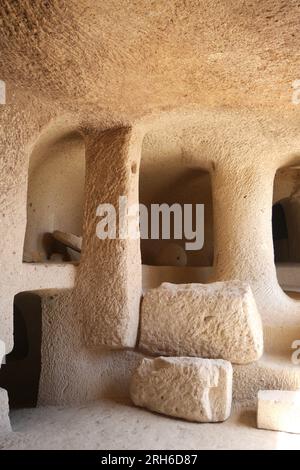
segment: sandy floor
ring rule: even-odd
[[[122,449],[150,449],[154,450],[164,449],[168,450],[177,449],[300,449],[300,435],[296,435],[260,430],[256,429],[256,418],[254,410],[235,411],[227,422],[218,424],[206,424],[188,423],[183,421],[162,416],[140,409],[135,408],[129,403],[105,400],[76,408],[50,407],[13,411],[10,415],[14,433],[0,437],[0,449]]]

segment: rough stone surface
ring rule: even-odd
[[[77,303],[74,297],[74,290],[67,290],[63,292],[51,290],[42,294],[42,330],[43,334],[41,354],[42,360],[39,384],[39,406],[47,405],[72,404],[81,404],[94,401],[104,397],[119,398],[129,397],[129,387],[132,374],[141,360],[141,355],[137,351],[125,350],[106,350],[96,351],[83,345],[82,336],[82,330],[78,325],[78,318],[70,306],[76,307]]]
[[[144,358],[134,374],[131,382],[130,395],[135,405],[148,408],[153,411],[191,421],[206,422],[217,422],[226,420],[230,416],[232,397],[232,366],[228,361],[183,357],[170,358],[160,357],[155,359]]]
[[[47,295],[43,295],[42,304],[43,335],[42,348],[42,366],[39,390],[39,405],[46,405],[80,403],[96,400],[100,397],[128,397],[131,375],[141,361],[141,355],[135,351],[103,351],[99,354],[82,346],[81,331],[78,327],[78,320],[76,316],[68,306],[72,304],[72,291],[68,290],[68,296],[65,291],[56,296],[51,289]],[[281,360],[276,356],[268,358],[264,355],[260,360],[246,365],[234,365],[233,384],[233,396],[235,403],[241,403],[255,407],[258,390],[265,389],[284,389],[295,390],[300,387],[300,368],[292,364],[289,356]],[[45,273],[41,272],[41,276],[45,277]],[[56,276],[58,276],[57,269],[55,269]]]
[[[264,106],[273,109],[277,107],[291,107],[291,83],[299,76],[298,63],[300,46],[298,34],[299,8],[297,1],[283,2],[279,0],[254,0],[249,3],[230,0],[220,3],[213,0],[202,2],[175,0],[171,2],[150,2],[143,0],[137,0],[133,2],[80,0],[72,1],[52,0],[50,6],[45,0],[14,2],[3,0],[1,6],[2,27],[0,34],[1,51],[0,70],[2,79],[16,81],[24,88],[28,88],[50,100],[57,100],[101,103],[102,107],[125,109],[125,108],[146,110],[157,103],[162,107],[197,103],[203,106],[214,105],[218,107],[241,107]],[[265,70],[273,70],[271,75]]]
[[[284,294],[278,284],[275,270],[271,225],[273,183],[276,169],[299,163],[299,107],[292,103],[292,82],[298,78],[299,36],[299,7],[297,2],[284,3],[279,0],[254,1],[250,3],[231,1],[216,5],[215,0],[204,2],[158,2],[106,0],[53,1],[15,2],[4,0],[0,8],[0,76],[6,83],[6,104],[0,106],[1,223],[0,270],[3,274],[0,285],[0,339],[6,343],[7,353],[13,348],[13,297],[17,292],[44,289],[73,289],[76,274],[76,293],[70,298],[62,292],[63,308],[57,309],[56,302],[49,306],[48,316],[57,335],[46,339],[50,344],[43,364],[51,377],[54,362],[55,376],[47,384],[47,398],[71,400],[79,392],[83,398],[95,395],[103,376],[95,381],[94,370],[105,376],[108,384],[115,377],[118,355],[108,353],[110,367],[99,351],[80,350],[85,360],[78,360],[80,336],[85,328],[88,345],[120,347],[134,344],[140,296],[140,270],[139,243],[106,243],[102,250],[93,237],[95,233],[94,215],[98,197],[114,203],[114,194],[131,194],[133,202],[138,202],[139,160],[148,152],[149,160],[158,159],[166,174],[175,155],[182,167],[192,162],[192,168],[207,168],[211,174],[214,218],[214,269],[212,280],[240,279],[251,284],[264,324],[267,349],[288,356],[293,339],[300,338],[300,304]],[[26,217],[29,163],[38,147],[41,165],[44,157],[51,160],[50,142],[64,140],[72,132],[80,132],[89,146],[88,156],[91,161],[86,177],[86,201],[87,211],[83,231],[87,246],[78,270],[71,266],[22,263]],[[129,129],[142,131],[143,149],[135,141],[129,153],[110,136],[99,149],[100,132],[126,134]],[[191,271],[182,268],[180,282],[201,282],[201,268]],[[135,185],[123,185],[125,173],[130,175],[132,162],[136,166]],[[77,345],[72,349],[60,343],[62,329]],[[283,367],[278,373],[278,383],[284,383]],[[152,171],[151,185],[156,182],[156,172]],[[170,280],[175,272],[169,270],[166,280]],[[73,379],[69,389],[66,374]],[[248,374],[248,388],[252,394],[251,381]],[[78,387],[78,376],[86,388]],[[56,341],[61,347],[60,352],[54,345]],[[119,367],[126,374],[126,366]]]
[[[53,237],[68,247],[78,252],[81,252],[82,244],[82,238],[70,233],[66,233],[58,230],[53,231]]]
[[[295,153],[298,147],[298,129],[294,119],[287,119],[284,123],[275,119],[252,116],[247,113],[219,112],[200,110],[196,112],[170,112],[151,118],[144,128],[149,144],[156,142],[152,152],[164,151],[171,154],[175,146],[192,154],[195,161],[203,154],[203,134],[208,138],[205,142],[205,157],[207,166],[215,163],[217,170],[212,172],[214,180],[215,239],[217,246],[215,253],[216,269],[219,279],[239,278],[251,283],[267,331],[267,326],[276,326],[265,338],[276,353],[280,342],[285,353],[290,351],[290,346],[300,331],[299,324],[299,304],[285,295],[277,284],[272,245],[272,235],[270,230],[272,189],[274,174],[268,165],[286,165],[290,162],[289,149]],[[120,331],[127,331],[125,321],[121,329],[114,329],[115,310],[133,311],[131,305],[126,306],[121,296],[110,296],[106,285],[115,290],[117,276],[105,272],[108,266],[122,267],[119,254],[124,249],[108,251],[106,256],[102,250],[98,251],[96,260],[94,247],[84,252],[79,271],[70,265],[60,266],[22,264],[22,255],[26,222],[26,180],[29,154],[25,150],[41,139],[46,146],[45,138],[65,135],[71,122],[72,128],[87,119],[84,113],[54,119],[62,110],[54,109],[23,92],[20,94],[8,94],[10,105],[0,108],[1,121],[0,136],[2,149],[1,160],[3,171],[2,201],[3,221],[1,228],[2,241],[0,261],[2,272],[6,272],[1,284],[1,339],[7,343],[7,353],[12,349],[12,299],[16,292],[52,288],[61,289],[74,287],[75,275],[82,288],[78,295],[74,291],[74,301],[67,298],[59,311],[56,305],[49,306],[49,318],[56,318],[53,327],[57,333],[55,339],[61,338],[62,318],[65,331],[69,337],[79,337],[85,327],[95,334],[93,342],[99,342],[99,332],[103,334],[101,341],[109,340],[118,331],[111,344],[122,344],[118,337]],[[80,386],[81,401],[86,396],[96,396],[100,380],[95,381],[93,371],[100,360],[99,375],[104,374],[108,380],[115,380],[115,358],[113,354],[106,369],[107,360],[99,352],[91,354],[82,347],[83,362],[78,361],[78,350],[71,350],[65,355],[66,346],[62,344],[60,352],[55,347],[49,348],[43,363],[50,377],[55,363],[55,377],[47,382],[47,402],[72,402],[78,391],[78,377],[82,377],[82,370],[89,371],[84,377],[84,394]],[[124,286],[131,280],[127,286],[134,301],[135,318],[137,318],[140,291],[135,283],[140,281],[138,242],[133,255],[128,255],[132,262],[122,280]],[[91,163],[87,184],[92,188],[103,186],[104,177],[102,160],[96,158]],[[201,282],[201,268],[187,269],[183,268],[180,281]],[[90,210],[90,221],[84,225],[84,238],[93,237],[96,229],[92,218],[95,211],[95,205]],[[118,161],[118,152],[108,152],[106,169],[112,168],[112,174],[118,167],[109,163]],[[56,385],[66,381],[66,374],[72,381],[72,386],[61,389]],[[102,121],[98,123],[99,127],[111,125],[99,110]],[[130,171],[130,153],[122,163]],[[278,384],[285,382],[281,369],[278,373]],[[239,165],[247,154],[247,169]],[[283,137],[274,145],[274,132]],[[82,309],[83,296],[85,313],[81,319],[78,314]],[[164,280],[169,280],[175,272],[170,271]],[[113,327],[102,330],[105,321]],[[79,368],[76,372],[69,366],[70,362]],[[94,192],[87,201],[92,207]],[[159,128],[159,132],[150,131],[152,126]],[[109,183],[104,189],[106,196],[109,192]],[[103,305],[103,312],[98,316],[99,306]],[[50,334],[48,339],[51,345],[54,341]],[[157,279],[160,275],[156,269],[154,275]],[[249,389],[251,393],[251,383],[248,379]],[[92,325],[89,316],[92,311]],[[64,368],[59,367],[64,361]]]
[[[139,133],[130,129],[122,128],[100,133],[92,131],[86,140],[86,192],[90,195],[86,200],[84,214],[84,239],[82,257],[79,267],[78,281],[75,286],[74,293],[75,302],[81,313],[84,339],[89,348],[98,348],[121,349],[125,347],[135,347],[137,338],[139,318],[140,300],[142,291],[141,278],[140,245],[139,238],[134,239],[119,236],[119,223],[116,227],[116,237],[101,239],[97,234],[98,223],[104,218],[96,214],[100,204],[112,204],[119,214],[119,196],[127,196],[128,206],[138,200],[138,173],[133,173],[132,168],[138,161],[141,142]]]
[[[8,396],[7,391],[1,388],[0,389],[0,433],[3,433],[8,432],[11,430],[9,417],[9,413]]]
[[[292,363],[290,356],[283,356],[264,354],[260,360],[247,365],[233,365],[233,401],[244,406],[257,407],[257,398],[259,390],[288,390],[295,391],[300,389],[300,367]]]
[[[225,359],[231,362],[241,364],[257,360],[263,353],[263,340],[262,323],[250,287],[245,283],[237,281],[213,283],[208,285],[198,284],[185,284],[179,285],[164,283],[158,288],[150,290],[145,294],[142,302],[141,313],[140,339],[139,344],[140,348],[153,354],[194,356]]]
[[[300,433],[300,391],[267,390],[263,390],[258,392],[258,400],[257,423],[258,428],[294,433]]]

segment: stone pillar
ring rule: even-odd
[[[278,302],[278,296],[283,294],[278,284],[274,262],[271,219],[272,213],[273,180],[274,172],[267,168],[234,166],[217,168],[213,175],[213,192],[215,243],[215,272],[216,280],[238,279],[250,283],[258,305],[264,308],[268,302]]]
[[[138,203],[138,180],[141,145],[141,138],[131,128],[122,128],[106,131],[101,133],[91,132],[86,136],[86,178],[83,238],[83,248],[79,271],[74,293],[75,311],[81,314],[85,342],[88,347],[120,348],[135,347],[139,320],[139,308],[142,288],[141,277],[141,267],[140,244],[139,239],[132,240],[124,239],[99,239],[96,234],[96,228],[101,218],[96,215],[98,204],[112,204],[116,209],[118,215],[119,196],[127,196],[129,203]],[[119,227],[117,218],[117,234]]]

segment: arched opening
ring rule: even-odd
[[[278,280],[283,289],[294,297],[298,296],[297,292],[300,292],[300,195],[300,166],[291,166],[293,167],[282,168],[277,171],[274,182],[274,186],[272,216],[272,224],[274,251],[274,255],[277,271]]]
[[[52,138],[38,142],[33,151],[30,159],[28,179],[27,206],[27,222],[24,246],[23,262],[78,262],[80,257],[83,217],[84,184],[85,176],[85,146],[83,137],[77,132],[70,132],[57,138]]]
[[[182,153],[182,149],[169,142],[164,142],[165,145],[160,147],[160,142],[153,142],[153,136],[146,136],[143,143],[139,180],[139,202],[147,208],[147,219],[148,239],[143,238],[143,233],[141,233],[141,257],[144,267],[143,272],[148,271],[154,273],[157,266],[156,273],[169,273],[160,280],[174,282],[174,275],[181,282],[201,282],[202,271],[212,267],[214,254],[213,229],[213,210],[211,177],[206,164],[201,165],[201,161],[190,158]],[[170,237],[165,238],[162,232],[162,217],[160,213],[159,226],[159,236],[155,239],[150,235],[154,222],[152,210],[153,205],[164,205],[170,208],[176,205],[180,205],[181,221],[170,210]],[[190,240],[186,235],[185,218],[187,214],[187,205],[192,214],[191,227],[191,232],[197,232],[197,239]],[[203,222],[198,208],[202,204],[204,208]],[[203,245],[198,248],[201,235],[201,231],[204,239]],[[180,229],[178,234],[178,223]]]
[[[37,405],[39,383],[41,367],[41,350],[42,330],[41,301],[40,297],[33,293],[23,292],[15,295],[13,306],[14,332],[14,347],[11,353],[6,356],[5,361],[0,370],[0,388],[6,389],[8,393],[10,408],[29,407],[33,407]]]

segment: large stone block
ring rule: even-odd
[[[183,357],[160,357],[155,359],[148,359],[144,358],[132,377],[130,391],[131,397],[135,405],[146,408],[159,413],[198,422],[217,422],[226,420],[230,416],[232,397],[232,366],[228,361]]]
[[[263,391],[259,391],[258,396],[258,403],[257,424],[258,428],[270,430],[290,432],[291,433],[300,433],[300,391],[265,390]]]
[[[156,355],[179,356],[191,356],[211,358],[221,358],[237,364],[248,363],[259,359],[263,352],[263,333],[261,319],[257,309],[253,295],[248,284],[238,281],[230,281],[207,284],[185,284],[179,285],[164,283],[158,288],[149,290],[144,296],[142,303],[139,347],[143,350]]]

